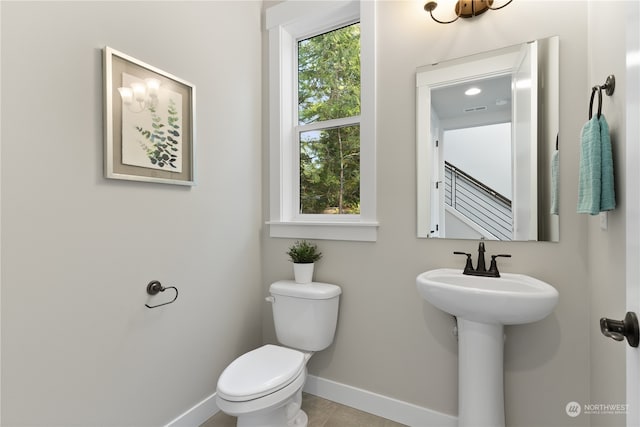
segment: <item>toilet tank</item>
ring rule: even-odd
[[[342,289],[337,285],[315,282],[304,284],[299,284],[292,281],[277,281],[270,286],[270,290],[275,328],[278,341],[286,346],[305,351],[317,351],[325,349],[333,342],[338,318],[339,297]]]

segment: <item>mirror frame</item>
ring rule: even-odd
[[[440,87],[512,73],[513,65],[523,43],[519,44],[420,67],[416,70],[416,157],[417,201],[417,238],[431,238],[431,198],[433,154],[431,147],[431,90]],[[538,230],[538,240],[559,241],[558,220],[554,220],[552,225],[543,227],[551,230]],[[545,39],[551,41],[550,54],[559,56],[559,36],[553,36]],[[543,132],[539,132],[537,144],[540,151],[541,141],[548,136]],[[540,153],[538,165],[538,172],[547,172],[540,168],[540,160],[545,158],[546,153]],[[547,123],[546,127],[552,126],[558,130],[558,123]],[[559,61],[555,60],[556,67],[555,71],[559,71]],[[554,114],[559,118],[559,110]],[[541,235],[549,237],[540,239]],[[557,81],[552,83],[560,86]],[[538,114],[540,117],[540,106]]]

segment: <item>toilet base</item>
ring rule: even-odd
[[[281,417],[252,417],[254,416],[239,417],[237,423],[237,427],[284,427],[282,426],[291,427],[308,427],[308,416],[303,410],[299,410],[298,414],[292,419],[284,422]]]
[[[302,399],[302,391],[306,378],[306,367],[301,374],[292,383],[273,393],[251,401],[237,402],[227,401],[217,396],[216,401],[220,410],[230,415],[237,417],[237,427],[307,427],[308,421],[308,415],[301,409]]]
[[[301,409],[300,409],[297,414],[293,419],[288,422],[291,423],[287,426],[289,427],[307,427],[308,425],[308,417],[306,413]]]
[[[292,398],[283,405],[273,408],[269,408],[259,411],[251,413],[238,415],[237,422],[237,427],[307,427],[308,423],[308,415],[301,409],[302,393],[301,387]]]
[[[248,416],[238,417],[237,427],[285,427],[283,426],[292,427],[308,427],[308,415],[300,409],[298,413],[293,419],[287,421],[282,417],[276,414],[272,417],[258,416]]]

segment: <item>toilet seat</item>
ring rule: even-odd
[[[231,363],[223,372],[218,380],[217,389],[218,396],[228,401],[235,402],[241,402],[256,399],[272,393],[285,387],[299,377],[304,370],[306,362],[304,353],[293,349],[268,344],[259,348],[244,354]]]

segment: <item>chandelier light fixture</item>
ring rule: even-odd
[[[453,23],[461,17],[464,18],[471,18],[479,15],[489,10],[496,10],[501,9],[510,4],[514,0],[509,0],[501,6],[493,7],[494,1],[492,0],[458,0],[455,5],[455,18],[447,21],[438,19],[434,15],[434,11],[438,6],[438,1],[428,1],[424,6],[424,10],[428,12],[433,20],[439,23],[444,24]]]

